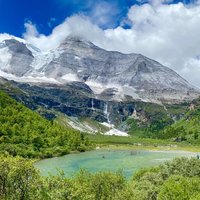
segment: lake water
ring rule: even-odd
[[[61,157],[46,159],[40,161],[34,164],[40,170],[42,175],[46,176],[49,173],[56,175],[58,169],[63,170],[68,178],[76,173],[80,168],[85,169],[91,172],[106,171],[117,171],[118,169],[122,169],[124,174],[127,178],[131,177],[133,173],[142,168],[154,166],[159,165],[159,164],[172,159],[176,157],[196,157],[197,153],[186,152],[182,151],[159,151],[127,150],[96,150],[92,151],[82,153],[71,154]]]

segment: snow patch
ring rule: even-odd
[[[126,96],[130,96],[134,99],[137,99],[146,102],[152,102],[148,99],[145,99],[140,97],[137,93],[137,91],[134,87],[127,85],[122,86],[122,85],[115,83],[117,84],[110,83],[106,84],[102,84],[98,82],[91,80],[85,82],[93,91],[97,95],[102,93],[103,91],[107,89],[111,89],[111,88],[115,90],[115,94],[111,100],[119,101],[123,101],[125,97]]]
[[[127,133],[114,128],[105,133],[105,135],[113,135],[120,136],[124,136],[128,137],[129,135]]]
[[[20,38],[7,34],[0,34],[0,42],[3,42],[5,40],[15,39],[16,40],[25,44],[26,44],[26,41],[24,39]]]
[[[77,60],[81,60],[81,58],[77,56],[73,57]]]
[[[105,90],[107,88],[105,86],[100,83],[90,80],[85,82],[85,83],[92,89],[94,93],[99,94]]]
[[[65,81],[70,81],[68,82],[73,81],[80,81],[77,75],[75,74],[69,73],[65,75],[60,78]]]
[[[41,82],[50,83],[59,84],[61,83],[56,80],[52,78],[48,78],[44,76],[38,77],[29,76],[17,77],[11,74],[6,73],[1,70],[0,71],[0,76],[5,78],[9,80],[13,80],[18,82],[22,82],[35,83]]]
[[[32,51],[33,55],[34,55],[34,59],[31,65],[35,70],[43,69],[41,68],[47,64],[47,63],[51,63],[50,62],[53,58],[51,54],[42,53],[42,52],[40,53]],[[36,71],[34,72],[38,74],[40,72]]]
[[[8,48],[7,47],[5,48],[1,48],[1,45],[0,47],[0,69],[4,70],[8,68],[9,66],[10,61],[12,57],[11,53],[10,53]]]
[[[105,122],[101,123],[101,124],[109,128],[114,128],[114,125],[106,122]]]
[[[30,76],[25,76],[21,78],[20,77],[18,81],[21,82],[34,82],[32,83],[37,82],[35,83],[39,82],[52,83],[59,84],[61,83],[56,80],[56,79],[43,76],[34,77]]]

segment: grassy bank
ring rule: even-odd
[[[134,149],[153,150],[182,150],[194,152],[200,152],[200,147],[199,145],[195,145],[188,143],[181,142],[181,143],[171,141],[171,140],[156,139],[146,138],[132,137],[112,136],[101,135],[99,134],[93,135],[89,134],[91,135],[87,135],[90,141],[98,147],[103,148],[122,149]]]

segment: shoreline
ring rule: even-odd
[[[200,146],[192,146],[184,144],[179,144],[181,145],[176,144],[172,145],[173,144],[165,145],[148,145],[137,143],[139,144],[100,144],[96,144],[96,145],[93,149],[87,150],[83,152],[76,151],[72,151],[67,154],[60,156],[55,156],[47,158],[39,158],[33,159],[35,164],[36,163],[42,160],[54,158],[61,157],[73,154],[79,154],[92,151],[101,150],[135,150],[142,151],[142,150],[151,152],[157,152],[162,151],[160,152],[168,151],[173,152],[181,151],[179,152],[195,153],[200,154]]]
[[[136,172],[143,168],[147,168],[155,166],[165,162],[169,160],[172,160],[177,157],[196,158],[200,153],[200,151],[196,152],[189,151],[180,149],[170,149],[166,148],[158,149],[150,149],[150,147],[146,148],[142,146],[136,148],[130,147],[119,145],[116,148],[116,145],[108,145],[101,148],[98,145],[97,148],[90,151],[68,154],[60,157],[56,157],[43,159],[38,161],[33,164],[44,176],[48,176],[48,173],[57,173],[56,169],[62,170],[67,174],[72,173],[72,175],[76,173],[81,169],[86,169],[92,172],[95,168],[95,172],[99,171],[116,171],[119,169],[123,169],[125,174],[129,173],[130,169],[132,170],[131,176]],[[91,156],[96,164],[103,162],[102,166],[104,166],[102,169],[99,169],[99,165],[94,164],[94,167],[90,164],[86,166],[82,160],[85,160],[85,158],[91,158]],[[112,158],[115,166],[117,166],[122,161],[126,160],[126,165],[122,165],[121,167],[117,168],[109,168],[111,162],[112,164]],[[79,167],[76,169],[73,164],[78,162]],[[138,153],[142,155],[134,157],[129,157],[131,155],[138,155]],[[63,166],[63,163],[72,163],[69,165]],[[105,165],[108,166],[108,169],[105,169]],[[135,158],[137,160],[135,164],[134,162]],[[116,158],[118,159],[115,159],[115,154],[117,155]],[[136,166],[137,170],[136,169],[132,166]],[[147,156],[143,158],[144,154]],[[132,161],[134,163],[128,163]],[[127,154],[128,156],[128,161],[127,158]],[[78,154],[77,156],[74,154]]]
[[[175,145],[163,146],[145,145],[135,145],[113,144],[107,144],[109,145],[101,144],[97,144],[96,148],[93,150],[99,150],[97,149],[106,150],[140,150],[157,151],[182,151],[194,153],[200,153],[200,146],[191,146],[187,145],[183,146]]]

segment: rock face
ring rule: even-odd
[[[9,74],[12,74],[20,77],[28,73],[28,72],[33,70],[31,66],[32,61],[33,63],[34,58],[31,51],[26,47],[26,45],[13,39],[9,39],[11,40],[6,40],[2,43],[0,45],[0,54],[1,52],[0,59],[0,69],[5,72]]]
[[[137,102],[121,102],[111,101],[107,102],[92,97],[93,93],[86,84],[77,82],[70,82],[70,84],[65,84],[61,86],[50,84],[34,85],[25,83],[21,83],[0,78],[0,90],[4,91],[15,99],[31,109],[36,110],[40,112],[41,108],[44,113],[40,113],[46,118],[51,119],[56,118],[57,113],[62,113],[70,117],[81,118],[89,118],[99,122],[105,122],[109,124],[120,124],[133,114],[135,108],[141,104]],[[53,116],[46,111],[53,111]],[[147,103],[142,103],[145,105]]]
[[[161,121],[168,125],[178,119],[180,119],[189,106],[187,103],[172,105],[161,105],[139,101],[127,100],[122,102],[116,101],[110,101],[94,98],[94,93],[85,83],[75,82],[71,82],[60,85],[45,83],[35,84],[15,82],[0,78],[0,89],[8,94],[31,109],[36,110],[42,115],[48,119],[53,119],[63,114],[73,118],[72,123],[76,122],[73,128],[75,128],[77,123],[82,124],[82,120],[89,118],[98,122],[104,122],[111,127],[114,125],[118,127],[122,130],[128,130],[132,125],[126,119],[135,120],[134,127],[137,125],[141,128],[145,128],[153,124],[153,127],[157,127]],[[98,123],[94,126],[101,128]]]
[[[192,86],[175,72],[157,62],[139,54],[124,54],[117,52],[104,50],[83,39],[75,37],[68,37],[57,48],[48,52],[42,52],[37,49],[36,48],[13,39],[0,43],[0,68],[2,76],[19,81],[43,83],[45,82],[50,83],[52,82],[62,87],[69,87],[71,82],[76,82],[76,87],[84,87],[81,89],[90,91],[90,96],[96,99],[100,99],[106,101],[138,100],[150,102],[167,102],[172,103],[195,98],[199,95],[199,91]],[[10,74],[14,75],[10,78]]]

